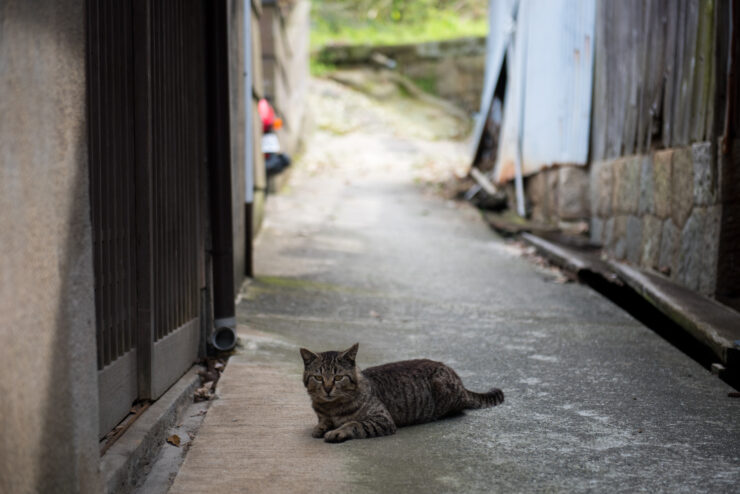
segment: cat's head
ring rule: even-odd
[[[331,351],[316,353],[301,347],[300,352],[304,362],[304,369],[303,382],[313,400],[320,402],[331,402],[341,398],[351,398],[358,389],[358,372],[355,362],[359,344],[357,343],[345,351]]]

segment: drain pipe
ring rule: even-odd
[[[235,297],[233,250],[233,229],[231,167],[230,144],[228,64],[228,31],[226,2],[212,2],[208,8],[209,44],[208,56],[209,64],[208,78],[209,92],[212,96],[209,112],[209,152],[212,253],[214,321],[214,328],[208,342],[218,351],[228,351],[234,348],[236,340]]]

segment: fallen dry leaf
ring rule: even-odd
[[[180,438],[177,434],[173,434],[166,439],[167,442],[175,446],[179,447],[180,445]]]
[[[194,393],[194,400],[197,404],[197,402],[206,401],[210,399],[211,397],[211,393],[209,389],[205,387],[202,387],[197,389]]]

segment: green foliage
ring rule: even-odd
[[[436,88],[436,84],[437,84],[436,80],[432,75],[427,77],[417,77],[413,78],[413,82],[421,89],[426,92],[430,94],[437,95]]]
[[[484,36],[487,32],[487,0],[313,0],[312,17],[312,46],[317,49],[329,43],[389,45],[448,39],[466,36]]]
[[[318,61],[315,57],[311,57],[310,62],[310,71],[311,75],[318,77],[322,77],[328,75],[336,70],[336,66],[331,64],[325,63]]]

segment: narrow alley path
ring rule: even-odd
[[[559,284],[557,274],[522,259],[518,250],[492,233],[473,208],[445,200],[422,183],[463,164],[464,144],[445,134],[455,122],[437,109],[418,106],[392,110],[392,94],[375,101],[334,82],[315,80],[310,105],[318,116],[317,130],[284,193],[269,197],[266,222],[257,244],[256,278],[245,287],[238,311],[242,348],[233,356],[219,385],[220,398],[213,403],[173,486],[172,493],[285,492],[737,492],[740,471],[740,402],[727,397],[732,389],[603,297],[582,284]],[[362,368],[399,359],[427,357],[452,365],[471,389],[503,388],[507,401],[497,408],[468,412],[462,417],[402,429],[391,437],[331,444],[309,437],[315,418],[301,381],[301,345],[316,351],[345,348],[359,341],[358,363]]]

